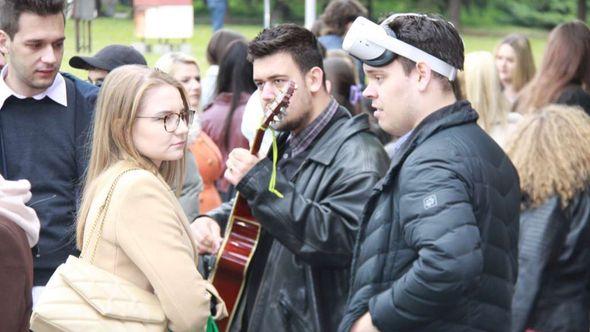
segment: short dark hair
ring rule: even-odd
[[[347,28],[347,24],[353,22],[358,16],[367,17],[368,15],[368,10],[357,0],[331,0],[321,17],[322,20],[325,24],[325,33],[331,33],[342,36],[346,33]]]
[[[319,44],[312,32],[302,27],[295,24],[288,23],[265,29],[255,38],[248,44],[248,60],[252,62],[256,59],[276,54],[282,52],[290,54],[302,74],[307,73],[312,67],[318,67],[323,70],[323,61],[318,44]]]
[[[464,58],[464,46],[461,38],[458,32],[453,25],[442,18],[437,16],[421,15],[400,15],[387,24],[395,33],[398,39],[419,49],[445,62],[459,70],[463,70]],[[415,66],[415,62],[404,57],[400,57],[401,62],[405,73],[409,74]],[[447,79],[438,73],[433,72],[435,77],[446,81]]]
[[[23,12],[27,12],[42,16],[48,16],[62,13],[63,15],[65,5],[64,0],[0,0],[0,29],[6,32],[12,40],[17,32],[18,32],[19,26],[18,27],[20,17]]]

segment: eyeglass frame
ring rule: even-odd
[[[182,120],[189,127],[196,113],[196,111],[192,109],[187,109],[179,113],[172,112],[160,117],[152,116],[137,116],[134,118],[142,118],[162,120],[164,124],[164,128],[166,132],[171,133],[177,130],[181,119],[184,115],[189,117]],[[166,123],[169,116],[177,116],[177,120],[174,129],[168,130]]]

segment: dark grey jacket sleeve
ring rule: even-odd
[[[394,282],[391,288],[373,297],[369,302],[369,309],[374,325],[383,331],[410,331],[442,316],[447,308],[451,308],[465,289],[483,272],[483,261],[480,236],[470,198],[467,182],[461,175],[461,158],[435,153],[416,160],[409,160],[400,174],[400,213],[401,229],[405,242],[419,255],[406,273]]]
[[[253,213],[266,230],[299,258],[313,266],[340,268],[349,266],[362,208],[374,185],[382,175],[375,166],[372,171],[358,167],[358,171],[336,176],[332,173],[335,180],[322,186],[317,183],[307,183],[311,186],[318,186],[318,200],[313,200],[300,193],[290,181],[281,173],[277,171],[276,188],[284,196],[280,198],[268,190],[273,165],[268,158],[257,164],[238,185],[237,189],[247,198],[249,204],[256,207]],[[379,164],[381,160],[377,159],[372,162]],[[387,162],[384,154],[383,167]]]

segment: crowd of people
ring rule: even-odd
[[[311,31],[290,22],[264,29],[252,40],[218,25],[207,46],[207,70],[191,55],[178,52],[163,54],[150,69],[143,55],[128,45],[108,45],[92,56],[73,56],[69,66],[87,71],[86,79],[60,72],[65,40],[64,0],[0,0],[0,331],[127,330],[166,331],[215,331],[215,320],[227,319],[229,331],[496,331],[501,332],[590,331],[590,28],[582,21],[565,22],[551,30],[541,63],[535,66],[528,37],[514,33],[501,40],[495,49],[465,53],[462,38],[454,26],[441,17],[423,14],[393,14],[378,24],[366,19],[367,10],[358,0],[331,0]],[[208,278],[228,234],[237,192],[261,227],[238,302],[228,310],[220,290]],[[249,151],[269,108],[291,86],[296,87],[281,115],[270,124],[257,155]]]

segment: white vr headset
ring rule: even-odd
[[[409,44],[397,39],[394,31],[389,28],[388,23],[400,15],[392,15],[380,25],[377,24],[363,17],[359,17],[353,22],[344,39],[343,44],[343,49],[366,64],[375,67],[384,66],[392,62],[396,54],[402,56],[415,62],[423,62],[429,65],[432,70],[446,77],[451,81],[455,80],[457,72],[456,68],[441,60]],[[403,15],[420,15],[418,14],[400,14]]]

